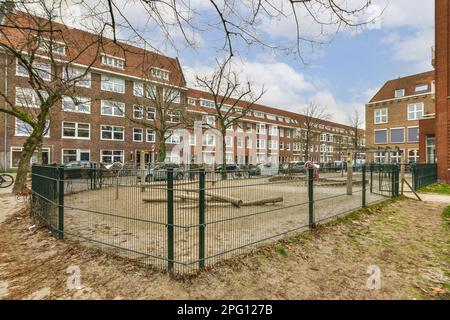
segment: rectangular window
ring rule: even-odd
[[[399,89],[395,90],[395,98],[400,98],[405,96],[405,89]]]
[[[268,145],[270,150],[277,150],[278,148],[278,141],[276,140],[269,140],[269,145]]]
[[[213,101],[200,99],[200,105],[201,107],[210,108],[215,108],[215,103]]]
[[[189,139],[189,143],[191,146],[195,146],[196,144],[196,135],[194,133],[190,133]]]
[[[254,114],[254,116],[260,118],[264,118],[264,113],[263,112],[255,111]]]
[[[27,123],[17,118],[15,118],[15,136],[21,136],[26,137],[30,136],[33,130],[33,128]],[[50,124],[49,120],[47,120],[45,126],[44,137],[50,137]]]
[[[243,138],[242,136],[238,136],[236,140],[237,147],[239,148],[243,148]]]
[[[142,97],[144,94],[144,84],[140,82],[133,82],[133,95],[136,96]]]
[[[169,80],[169,71],[161,69],[156,68],[152,68],[151,71],[152,76],[157,78],[165,80]]]
[[[101,75],[101,90],[106,91],[120,93],[122,94],[125,93],[125,80],[123,79],[113,77],[106,75]]]
[[[133,128],[133,141],[138,142],[142,142],[143,140],[143,129],[141,128]]]
[[[206,125],[214,128],[215,127],[215,123],[216,121],[215,116],[203,116],[203,124],[205,124]]]
[[[90,88],[91,86],[91,73],[79,68],[71,67],[69,66],[63,69],[63,77],[64,81],[69,82],[74,82],[76,86]]]
[[[181,113],[178,111],[173,111],[168,113],[168,121],[173,123],[177,123],[181,122]]]
[[[146,132],[146,142],[153,143],[155,143],[156,139],[155,131],[152,129],[148,129],[147,127]]]
[[[375,130],[374,133],[375,133],[374,138],[374,143],[377,144],[387,144],[387,129],[382,129],[380,130]]]
[[[55,54],[61,55],[65,55],[66,53],[66,45],[62,42],[57,41],[48,39],[39,39],[38,48],[40,50],[47,52],[51,52]]]
[[[196,105],[196,99],[189,97],[188,97],[187,101],[189,105]]]
[[[378,109],[374,110],[374,123],[377,124],[384,124],[388,122],[388,109],[386,108],[382,109]]]
[[[415,163],[419,162],[419,153],[417,149],[409,149],[408,152],[408,162],[411,163]]]
[[[90,159],[90,150],[70,149],[63,149],[62,152],[62,161],[65,165],[66,164],[70,162],[81,161],[89,161]]]
[[[404,143],[405,141],[405,129],[403,128],[394,128],[390,129],[390,142],[393,143]]]
[[[124,161],[124,151],[122,150],[101,150],[101,153],[100,162],[109,164],[111,163],[118,162],[123,163]]]
[[[124,127],[119,126],[105,125],[101,125],[101,140],[107,140],[124,141]]]
[[[423,84],[421,85],[417,85],[415,88],[415,93],[427,92],[429,88],[428,84]]]
[[[156,118],[156,109],[153,107],[147,107],[147,120],[155,120]]]
[[[266,128],[265,124],[257,124],[257,133],[260,134],[266,134]]]
[[[204,135],[203,138],[203,146],[214,146],[215,144],[215,137],[212,135]]]
[[[64,138],[85,139],[90,139],[90,124],[86,123],[66,122],[62,122],[62,137]]]
[[[177,90],[172,89],[168,89],[164,88],[163,91],[163,93],[164,101],[168,103],[180,103],[181,99],[181,95],[179,91]]]
[[[424,114],[424,105],[421,101],[421,103],[409,104],[408,107],[408,120],[412,121],[413,120],[418,120],[422,118]]]
[[[179,144],[181,142],[181,138],[179,133],[173,132],[167,132],[165,135],[166,143],[173,144]]]
[[[124,69],[125,61],[123,58],[115,57],[108,55],[103,54],[101,57],[101,60],[102,64],[107,66],[120,69]]]
[[[51,65],[47,63],[43,62],[33,62],[31,67],[36,75],[43,80],[48,81],[52,80],[51,79]],[[22,64],[17,60],[16,61],[16,75],[19,76],[29,77],[28,69]]]
[[[408,142],[416,143],[419,142],[419,127],[408,127]]]
[[[264,149],[266,148],[265,141],[264,139],[257,139],[257,149]]]
[[[278,136],[278,127],[276,126],[270,126],[269,129],[269,135],[272,136]]]
[[[24,147],[11,147],[10,163],[10,167],[12,168],[16,168],[18,167],[22,152],[23,148]],[[51,157],[50,148],[42,148],[42,160],[43,164],[49,164],[51,161]],[[39,151],[35,150],[30,161],[31,164],[36,163],[37,163],[38,159],[38,152]]]
[[[62,101],[62,110],[65,111],[71,112],[84,113],[89,114],[91,109],[91,103],[89,98],[85,97],[75,97],[63,96]]]
[[[125,103],[112,101],[106,100],[101,100],[101,115],[111,116],[118,117],[124,117],[125,107]]]
[[[146,97],[151,99],[154,100],[156,99],[157,95],[157,88],[156,86],[151,84],[147,84],[146,87]]]
[[[143,106],[137,105],[133,105],[133,118],[136,119],[143,119]]]
[[[36,107],[36,108],[40,107],[41,103],[39,98],[37,94],[34,89],[28,88],[24,88],[16,87],[16,96],[15,103],[17,106],[26,107]],[[48,98],[48,94],[46,92],[42,91],[41,90],[41,95],[42,95],[44,99]]]
[[[229,136],[225,136],[225,141],[226,147],[232,147],[233,145],[233,137]]]

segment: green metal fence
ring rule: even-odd
[[[421,188],[437,182],[437,164],[412,164],[411,169],[413,185],[413,190],[417,190]]]
[[[227,172],[227,179],[223,179],[220,172],[197,170],[178,172],[170,170],[148,180],[148,173],[135,169],[112,171],[101,168],[70,168],[34,165],[32,172],[33,181],[32,186],[33,195],[32,214],[47,226],[55,235],[68,241],[76,241],[89,247],[101,248],[108,252],[146,265],[180,274],[193,273],[245,252],[256,245],[278,239],[289,233],[305,230],[368,205],[398,194],[398,168],[394,166],[373,166],[354,168],[352,179],[348,181],[346,172],[333,168],[317,170],[308,169],[298,172],[275,173],[265,176],[246,171]]]

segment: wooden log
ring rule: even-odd
[[[215,207],[226,207],[231,205],[231,203],[207,203],[207,206],[210,207],[214,208]],[[198,204],[194,204],[190,205],[180,206],[180,209],[195,209],[199,207]]]
[[[167,202],[167,198],[143,198],[142,200],[147,203],[162,203]]]
[[[206,195],[210,197],[211,197],[212,200],[217,200],[221,201],[228,202],[239,208],[243,203],[244,202],[240,199],[232,197],[222,195],[211,192],[205,192]]]
[[[283,197],[272,197],[274,198],[269,198],[252,201],[245,202],[241,205],[244,206],[254,206],[265,205],[269,203],[272,203],[274,206],[274,204],[279,202],[283,202]]]

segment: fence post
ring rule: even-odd
[[[199,174],[199,268],[204,270],[205,264],[205,169],[200,169]]]
[[[347,162],[347,195],[352,195],[353,187],[353,180],[352,182],[353,176],[353,161],[351,157]]]
[[[400,191],[400,167],[396,165],[396,169],[395,173],[396,179],[395,184],[396,190],[395,188],[396,192],[396,196],[399,196],[400,194],[399,189]]]
[[[64,166],[60,166],[58,170],[58,238],[62,240],[63,238],[64,240]]]
[[[171,272],[173,271],[174,263],[174,206],[173,173],[173,168],[168,168],[167,171],[167,230],[167,249],[168,271]]]
[[[370,164],[370,193],[373,193],[373,175],[374,165],[372,164]]]
[[[366,206],[366,167],[365,163],[362,167],[362,207],[365,208]]]
[[[313,168],[308,168],[308,193],[309,213],[309,225],[310,229],[315,227],[314,208],[314,197],[313,193],[314,179]]]
[[[416,191],[417,189],[417,184],[416,177],[417,179],[417,174],[416,170],[417,168],[415,163],[413,163],[410,168],[411,170],[412,178],[412,182],[413,190]]]

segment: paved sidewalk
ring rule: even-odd
[[[19,199],[11,193],[12,191],[12,186],[8,188],[0,188],[0,223],[1,223],[6,220],[6,218],[15,212],[20,209],[23,204],[23,201]]]
[[[450,204],[450,195],[431,194],[427,193],[419,193],[419,195],[423,201],[432,202],[447,203],[449,206]]]

